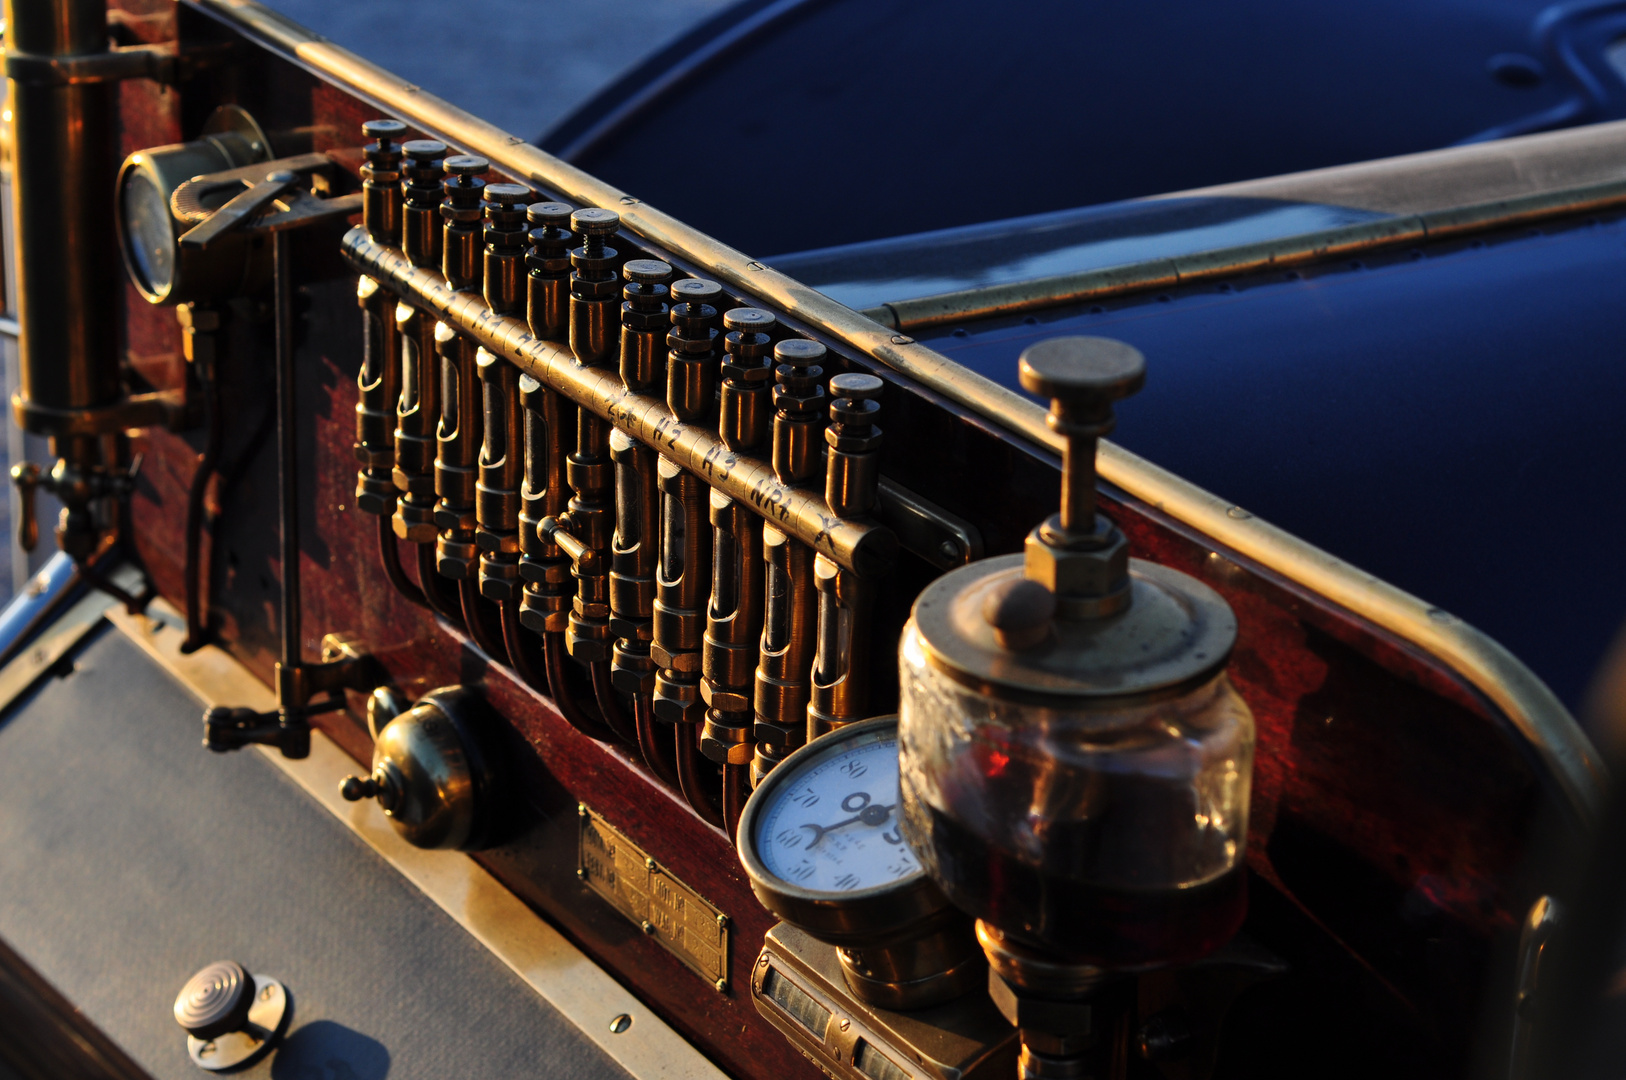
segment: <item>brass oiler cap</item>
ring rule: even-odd
[[[1018,360],[1023,388],[1052,399],[1046,424],[1065,439],[1060,510],[1030,532],[1023,555],[989,558],[949,573],[924,590],[914,606],[914,619],[934,668],[984,694],[1063,707],[1066,700],[1140,697],[1187,689],[1219,673],[1237,641],[1237,621],[1229,606],[1213,589],[1178,571],[1130,557],[1127,539],[1108,518],[1096,513],[1096,445],[1114,426],[1113,403],[1137,392],[1145,383],[1145,358],[1124,342],[1094,337],[1061,337],[1031,345]]]
[[[1004,593],[1023,583],[1024,556],[1010,555],[981,560],[937,579],[918,596],[912,615],[933,666],[956,681],[989,696],[1063,708],[1069,700],[1135,697],[1182,690],[1212,678],[1227,663],[1237,637],[1237,621],[1229,605],[1213,589],[1182,573],[1144,560],[1129,560],[1131,600],[1125,609],[1106,617],[1070,619],[1036,608],[1017,633],[996,626]]]
[[[403,838],[421,848],[475,850],[488,844],[499,815],[494,806],[500,795],[492,755],[483,748],[481,732],[491,728],[484,705],[473,692],[461,687],[448,687],[429,692],[411,708],[387,722],[376,736],[371,775],[365,779],[353,776],[343,782],[340,793],[350,802],[374,797]]]

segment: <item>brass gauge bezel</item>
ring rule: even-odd
[[[837,893],[803,888],[784,880],[767,868],[757,846],[758,821],[777,797],[806,767],[826,757],[853,749],[856,745],[897,739],[897,716],[889,715],[858,722],[834,731],[795,751],[765,777],[747,802],[740,819],[736,840],[739,856],[756,897],[775,915],[828,943],[843,946],[862,946],[897,938],[901,934],[916,932],[918,927],[950,907],[947,899],[922,868],[905,878],[864,889]]]

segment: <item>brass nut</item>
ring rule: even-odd
[[[358,511],[377,516],[388,516],[393,514],[396,506],[397,496],[394,492],[386,493],[358,489],[355,501]]]
[[[655,673],[653,669],[643,669],[628,667],[617,664],[612,666],[611,683],[618,692],[634,696],[645,696],[652,692],[655,681]]]
[[[1020,993],[990,968],[988,985],[990,998],[1007,1021],[1021,1029],[1024,1041],[1040,1052],[1060,1056],[1069,1056],[1082,1052],[1088,1045],[1091,1037],[1092,1009],[1087,1000],[1077,999],[1069,1000],[1036,997]],[[1034,1044],[1036,1037],[1044,1046]]]
[[[1052,546],[1043,540],[1037,528],[1026,538],[1024,572],[1027,578],[1043,585],[1059,597],[1072,596],[1105,596],[1116,590],[1126,579],[1128,571],[1129,545],[1122,533],[1114,529],[1107,545],[1097,550],[1087,551],[1072,551]]]
[[[457,551],[448,552],[442,547],[437,547],[436,560],[437,571],[443,576],[455,580],[476,579],[478,572],[478,558],[469,556]]]
[[[748,742],[731,742],[718,739],[708,734],[703,734],[700,743],[701,752],[709,759],[722,764],[749,764],[753,755],[753,745]]]
[[[504,577],[495,577],[482,573],[479,577],[479,589],[482,596],[497,603],[516,599],[521,595],[522,587],[517,581]]]
[[[597,638],[578,636],[574,627],[566,631],[566,649],[570,657],[580,663],[596,663],[610,659],[610,643]]]

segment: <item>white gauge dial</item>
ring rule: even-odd
[[[860,737],[843,748],[836,734],[831,750],[799,765],[791,775],[776,779],[771,805],[764,807],[757,826],[756,851],[766,869],[790,885],[816,892],[844,893],[903,881],[921,873],[921,866],[900,832],[898,750],[894,731],[879,738]]]

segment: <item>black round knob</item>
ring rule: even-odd
[[[819,342],[797,338],[791,338],[780,342],[775,346],[774,357],[779,363],[804,366],[820,363],[827,353],[826,347]]]
[[[1056,596],[1044,584],[1024,578],[1017,578],[991,588],[984,601],[982,612],[984,619],[994,630],[996,639],[1003,648],[1018,650],[1029,648],[1047,639],[1057,608]]]
[[[573,212],[570,219],[571,229],[576,232],[588,236],[611,236],[619,229],[620,221],[619,215],[616,211],[600,208],[583,208]]]
[[[375,797],[380,793],[380,786],[375,779],[368,777],[352,776],[346,778],[341,782],[340,791],[341,797],[347,801],[354,802]]]
[[[723,320],[725,329],[730,332],[764,333],[772,329],[777,321],[772,313],[761,309],[743,307],[732,309],[726,312]]]
[[[533,194],[532,190],[522,185],[505,183],[487,184],[484,190],[484,194],[487,201],[504,206],[513,206],[526,202]]]
[[[882,380],[875,376],[863,373],[848,372],[833,376],[829,382],[829,391],[832,398],[854,400],[874,400],[879,398],[884,388]]]
[[[456,176],[478,176],[489,170],[489,162],[485,158],[474,155],[459,155],[446,158],[443,164],[445,171]]]
[[[191,1035],[202,1040],[212,1040],[233,1031],[241,1030],[247,1023],[255,992],[254,980],[243,966],[233,961],[220,961],[203,968],[188,981],[176,998],[173,1009],[176,1021]]]
[[[663,261],[651,259],[629,260],[623,267],[623,274],[627,281],[644,285],[662,284],[668,280],[672,273],[672,267]]]
[[[381,141],[394,141],[407,132],[407,126],[398,120],[390,119],[375,119],[364,122],[362,129],[365,136],[369,138]]]
[[[527,206],[527,221],[533,228],[546,226],[561,227],[568,226],[574,209],[567,204],[556,202],[536,202]]]
[[[404,143],[401,148],[408,158],[421,162],[437,161],[443,158],[449,150],[445,143],[435,140],[412,140]]]
[[[722,295],[722,288],[718,283],[704,279],[686,278],[673,283],[670,288],[674,302],[697,305],[709,304]]]
[[[1100,337],[1072,336],[1051,339],[1034,345],[1023,351],[1019,360],[1021,385],[1030,392],[1070,405],[1109,407],[1111,402],[1130,396],[1142,388],[1145,380],[1145,362],[1141,352],[1122,342]]]

